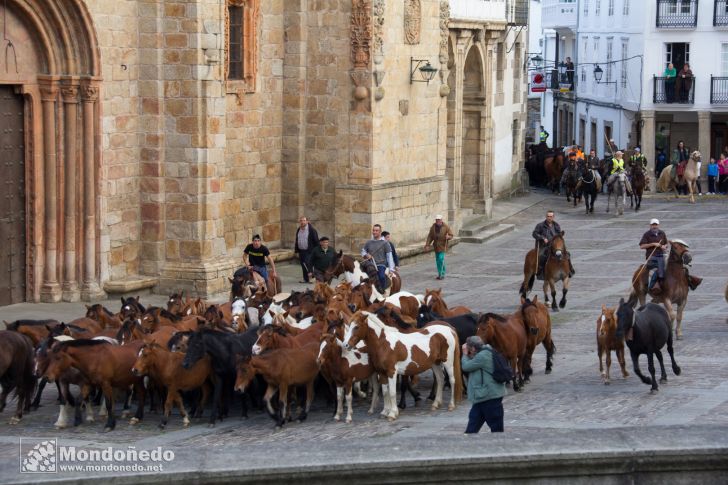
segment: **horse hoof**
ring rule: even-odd
[[[454,404],[450,404],[449,406],[448,404],[448,411],[453,411],[455,410],[455,406]]]
[[[431,410],[434,411],[438,410],[439,408],[439,406],[433,404],[431,407]]]
[[[387,416],[387,418],[389,422],[393,422],[397,419],[394,417],[389,416],[388,418]]]
[[[105,427],[104,430],[105,433],[113,431],[113,428],[111,427]]]
[[[660,383],[665,383],[667,382],[667,378],[665,377],[661,377],[660,379]]]
[[[158,426],[158,427],[160,430],[164,430],[166,426],[165,424],[161,423]]]
[[[677,334],[676,337],[677,340],[682,340],[683,338],[682,334]]]
[[[559,310],[557,306],[552,306],[552,311],[555,312],[559,312]]]
[[[86,423],[93,423],[95,422],[95,418],[91,416],[92,417],[87,417],[85,420]]]
[[[129,424],[131,425],[135,425],[139,423],[141,419],[134,417],[130,419]]]
[[[679,366],[675,366],[674,368],[673,366],[673,371],[676,376],[679,376],[681,373],[681,368]]]
[[[131,414],[132,413],[128,410],[124,410],[126,411],[122,411],[121,416],[123,418],[128,418]]]
[[[562,301],[559,303],[559,307],[562,309],[565,308],[566,304],[566,301]]]
[[[352,422],[352,418],[347,418],[345,421],[346,424],[351,424]]]
[[[604,385],[610,385],[610,381],[608,380],[604,380]]]
[[[208,428],[213,429],[211,428],[215,428],[215,423],[209,423],[208,426]]]
[[[21,420],[22,419],[14,416],[10,418],[9,423],[11,425],[15,425],[20,423]]]
[[[340,422],[341,421],[341,417],[339,416],[334,416],[334,420],[337,422]]]
[[[548,368],[545,370],[545,374],[547,374],[547,375],[552,373],[552,369]]]
[[[653,388],[650,390],[650,394],[656,394],[658,393],[658,389],[657,388]]]

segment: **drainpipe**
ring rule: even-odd
[[[557,91],[552,90],[553,119],[553,143],[552,147],[555,148],[558,146],[559,131],[558,126],[558,122],[557,95]],[[552,72],[556,71],[558,77],[559,50],[560,40],[558,30],[555,33],[555,57],[554,66]]]

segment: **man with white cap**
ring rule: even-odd
[[[435,251],[435,258],[438,275],[436,279],[440,280],[444,279],[446,270],[445,261],[445,255],[449,240],[453,239],[453,234],[448,225],[444,223],[442,214],[435,215],[435,221],[428,234],[424,248],[426,252],[431,243]]]
[[[668,248],[668,241],[665,233],[659,229],[659,219],[653,218],[650,222],[650,228],[642,237],[639,244],[640,248],[646,250],[646,268],[649,276],[649,271],[656,268],[657,270],[649,279],[648,290],[653,294],[660,294],[662,290],[661,283],[664,282],[665,272],[665,253]]]

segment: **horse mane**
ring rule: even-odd
[[[7,324],[6,329],[9,330],[17,330],[21,326],[38,326],[50,324],[54,323],[58,324],[58,321],[53,319],[41,320],[29,320],[21,319]]]
[[[398,313],[386,307],[381,307],[375,312],[378,317],[385,313],[385,312],[389,312],[389,316],[393,319],[399,328],[404,329],[410,329],[412,326],[408,325],[403,321]]]
[[[100,345],[105,344],[110,344],[110,342],[106,340],[100,339],[96,340],[92,339],[79,339],[75,340],[72,340],[60,342],[57,349],[69,347],[84,347]]]
[[[486,321],[491,318],[499,322],[505,323],[508,320],[500,314],[490,313],[486,313],[481,316],[479,320],[482,321]]]
[[[112,317],[114,316],[114,314],[104,306],[102,304],[101,307],[103,311],[107,316]]]
[[[167,310],[160,307],[152,306],[147,309],[146,313],[151,313],[159,311],[159,316],[163,317],[176,322],[181,320],[181,317],[173,314]]]
[[[520,310],[523,312],[526,308],[532,307],[536,307],[537,308],[536,304],[534,302],[527,298],[525,298],[525,300],[521,306]]]

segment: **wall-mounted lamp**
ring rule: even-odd
[[[536,69],[540,69],[542,66],[543,61],[543,57],[539,54],[537,54],[537,55],[531,58],[531,60],[533,64]]]
[[[417,82],[424,82],[428,83],[433,80],[438,70],[430,64],[429,60],[423,59],[417,59],[411,58],[410,73],[410,83]],[[417,71],[419,71],[421,79],[415,79],[415,75]]]
[[[594,78],[597,84],[616,84],[616,81],[605,81],[603,82],[601,81],[603,76],[603,71],[599,65],[597,64],[593,72],[594,76]]]

